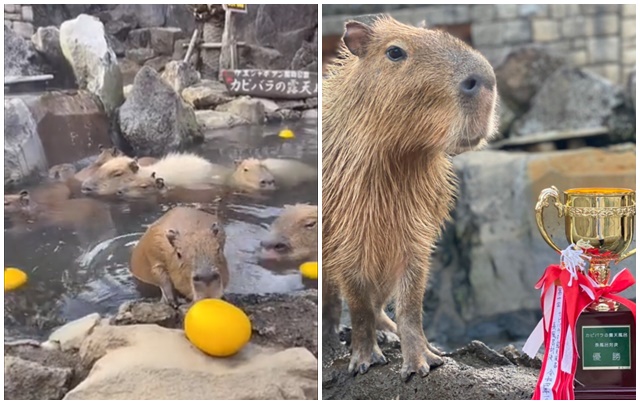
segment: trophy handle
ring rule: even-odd
[[[636,251],[636,248],[633,249],[625,253],[617,259],[615,263],[617,264],[623,260],[633,255],[635,255]]]
[[[544,225],[543,212],[544,208],[549,206],[549,199],[554,198],[554,205],[558,211],[558,217],[562,217],[564,214],[564,206],[559,201],[559,190],[554,186],[541,191],[535,207],[536,217],[536,222],[539,230],[543,238],[555,251],[560,252],[562,251],[553,241],[548,234]]]

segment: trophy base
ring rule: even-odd
[[[621,305],[616,301],[609,299],[601,298],[596,302],[594,302],[586,308],[588,311],[605,312],[617,311]]]
[[[576,334],[579,356],[574,386],[575,386],[575,399],[636,399],[636,347],[635,320],[633,314],[626,307],[622,306],[616,311],[584,311],[578,319],[576,327]]]

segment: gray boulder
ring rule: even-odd
[[[311,41],[305,41],[295,54],[292,60],[290,68],[293,70],[313,71],[317,71],[317,63],[318,45],[317,34],[318,36],[317,29]]]
[[[121,4],[110,11],[113,21],[122,20],[132,21],[134,26],[145,27],[160,27],[165,25],[167,9],[168,5],[158,4]]]
[[[5,355],[4,360],[4,398],[8,400],[57,400],[62,399],[69,389],[69,385],[73,374],[73,370],[69,368],[62,368],[44,365],[12,356]]]
[[[128,49],[125,53],[125,57],[129,60],[134,62],[139,65],[143,65],[147,61],[155,57],[156,55],[154,50],[150,48],[134,48],[132,49]]]
[[[155,27],[153,28],[149,28],[150,36],[150,45],[157,55],[172,56],[174,52],[174,45],[176,41],[184,36],[180,28],[170,27]]]
[[[607,126],[607,121],[619,108],[624,107],[625,101],[624,91],[607,80],[591,72],[578,68],[570,68],[566,67],[558,70],[545,81],[542,87],[532,100],[530,111],[514,122],[510,136],[523,136],[550,131],[590,128],[603,126]]]
[[[48,68],[32,43],[26,40],[5,25],[4,30],[4,73],[5,77],[12,76],[25,76],[46,74]]]
[[[51,67],[54,73],[54,78],[53,83],[59,87],[66,88],[70,88],[75,86],[75,78],[73,70],[63,55],[60,43],[60,38],[59,29],[53,25],[48,27],[39,27],[36,32],[32,37],[32,41],[36,50],[39,52]]]
[[[263,124],[265,119],[265,112],[263,104],[257,100],[244,96],[237,98],[230,102],[219,106],[216,109],[217,111],[228,112],[239,117],[248,124]]]
[[[203,140],[202,132],[192,109],[182,101],[180,97],[152,68],[145,66],[136,75],[131,92],[119,111],[119,121],[122,134],[138,155],[161,156],[169,152]]]
[[[103,25],[97,18],[83,14],[74,19],[66,21],[60,26],[60,43],[63,54],[73,69],[79,87],[88,90],[101,100],[107,113],[110,114],[124,102],[122,90],[123,85],[121,73],[118,66],[116,54],[109,46],[106,39]]]
[[[630,100],[634,110],[636,109],[636,71],[634,67],[634,70],[630,73],[628,78],[627,81],[627,96],[628,96]]]
[[[161,77],[180,95],[184,89],[197,83],[200,81],[200,74],[191,64],[180,61],[170,61],[165,67]]]
[[[184,100],[196,109],[205,109],[214,108],[219,105],[230,101],[234,98],[227,94],[226,86],[218,81],[210,80],[203,80],[197,84],[183,89],[181,94]]]
[[[119,308],[115,317],[111,320],[111,324],[116,325],[149,324],[154,324],[168,328],[179,328],[182,323],[179,314],[175,309],[164,303],[156,301],[131,301],[123,303]]]
[[[547,79],[559,68],[566,63],[563,57],[551,52],[548,48],[537,45],[526,45],[512,50],[495,70],[498,89],[501,98],[518,116],[528,110],[531,100],[541,88]]]

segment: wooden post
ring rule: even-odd
[[[194,49],[199,30],[196,27],[193,34],[186,53],[184,60],[185,63],[188,62]]]
[[[235,53],[234,51],[235,47],[234,43],[235,41],[234,31],[232,25],[232,16],[233,12],[230,8],[225,11],[225,24],[222,39],[222,45],[220,57],[220,63],[219,76],[222,81],[222,71],[228,69],[235,69],[235,65],[234,59]]]

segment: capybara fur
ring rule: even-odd
[[[111,159],[101,166],[88,178],[82,183],[82,192],[91,195],[115,195],[121,186],[139,176],[147,177],[154,173],[159,177],[163,179],[166,185],[175,186],[185,186],[211,183],[213,165],[205,159],[190,153],[171,153],[151,165],[141,166],[136,159],[125,156],[121,156]]]
[[[69,163],[65,163],[61,164],[55,165],[50,168],[48,173],[49,175],[49,179],[53,181],[66,182],[66,181],[74,178],[76,174],[76,169],[74,165]]]
[[[295,160],[270,158],[261,160],[253,158],[236,161],[236,168],[227,176],[226,185],[235,188],[249,190],[268,191],[270,190],[291,188],[303,183],[317,180],[317,170],[311,166]]]
[[[295,205],[285,205],[283,212],[271,225],[269,233],[261,242],[261,259],[282,262],[292,263],[297,266],[308,261],[317,261],[318,249],[318,209],[317,205],[297,204]]]
[[[174,186],[170,187],[166,185],[163,179],[158,177],[153,172],[151,176],[137,176],[130,181],[123,184],[117,192],[118,198],[127,201],[145,200],[146,201],[155,201],[159,203],[211,203],[216,201],[223,197],[226,193],[224,189],[216,186],[208,185],[183,187],[181,186]]]
[[[351,21],[346,24],[341,54],[323,81],[323,327],[324,334],[332,334],[338,325],[341,294],[348,304],[352,321],[350,372],[365,373],[371,365],[387,363],[376,340],[376,330],[399,333],[403,362],[401,377],[406,380],[414,373],[426,377],[431,367],[444,363],[438,351],[431,346],[423,331],[422,304],[428,278],[431,252],[452,207],[456,185],[450,156],[482,146],[495,130],[497,94],[494,72],[484,57],[461,41],[444,32],[404,25],[386,16],[368,25]],[[395,323],[385,314],[383,307],[395,296]]]
[[[99,148],[100,152],[94,161],[84,168],[75,174],[75,178],[81,183],[95,173],[97,169],[110,160],[117,157],[124,156],[124,154],[115,147],[105,148],[100,145]]]
[[[209,298],[221,298],[229,281],[229,274],[226,260],[224,255],[225,233],[216,216],[196,209],[185,207],[177,207],[170,210],[150,226],[133,249],[130,270],[135,278],[145,283],[158,286],[162,292],[164,302],[177,307],[176,291],[181,295],[193,301]]]

